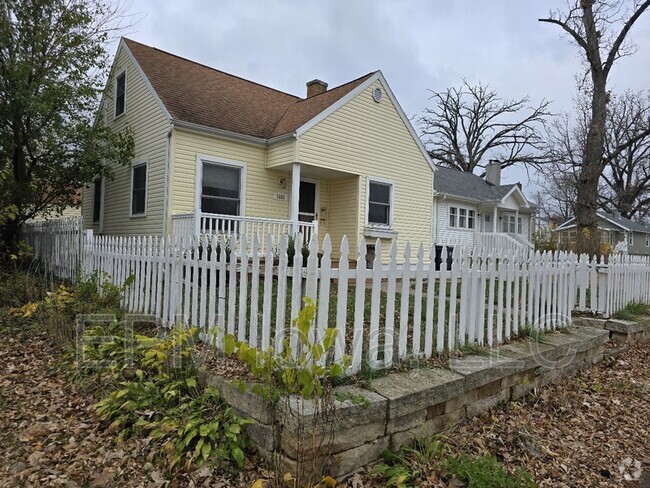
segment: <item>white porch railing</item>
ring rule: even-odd
[[[480,232],[476,234],[475,243],[475,247],[479,249],[491,249],[517,251],[528,250],[528,246],[506,233],[490,233]]]
[[[526,249],[533,250],[535,246],[534,245],[533,243],[526,239],[523,235],[519,234],[514,234],[514,239],[516,240],[523,245],[525,250]]]
[[[173,232],[175,236],[208,235],[224,235],[230,237],[235,237],[239,240],[245,235],[250,248],[254,234],[260,239],[260,248],[265,250],[267,236],[272,234],[275,245],[280,242],[280,237],[284,235],[294,235],[301,232],[306,243],[310,241],[312,236],[318,233],[318,222],[298,222],[298,229],[294,229],[294,224],[292,220],[274,219],[256,217],[238,216],[219,214],[201,213],[197,221],[194,214],[184,214],[172,216]]]

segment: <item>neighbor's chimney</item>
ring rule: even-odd
[[[490,160],[486,167],[485,180],[490,183],[496,186],[500,186],[501,182],[501,163],[496,160]]]
[[[307,89],[307,99],[313,96],[318,95],[327,91],[328,84],[318,79],[313,80],[306,83]]]

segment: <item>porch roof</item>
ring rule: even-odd
[[[437,193],[456,197],[481,203],[499,203],[507,195],[508,195],[517,184],[503,185],[493,185],[475,174],[441,166],[436,166],[436,173],[434,181],[434,188]]]

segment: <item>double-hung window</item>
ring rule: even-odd
[[[126,70],[118,76],[116,80],[115,99],[115,117],[122,115],[125,111],[126,80]]]
[[[467,209],[463,208],[460,208],[459,211],[458,227],[460,228],[464,228],[466,227],[467,213]]]
[[[131,202],[131,215],[134,216],[145,215],[146,211],[146,196],[147,174],[147,162],[142,162],[134,165],[132,168],[132,179]]]
[[[645,239],[645,245],[646,247],[650,247],[650,234],[646,234]]]
[[[475,210],[459,207],[449,207],[449,227],[467,229],[475,229],[475,219],[476,217]]]
[[[505,233],[509,233],[514,234],[516,231],[516,219],[514,215],[505,215],[503,216],[502,225],[502,231]]]
[[[231,165],[202,161],[202,177],[201,212],[208,213],[231,215],[241,215],[242,196],[241,188],[242,178],[242,167]]]
[[[522,217],[518,217],[517,222],[517,233],[519,234],[523,234],[523,221]]]
[[[458,217],[458,208],[456,207],[450,207],[449,210],[449,226],[452,227],[457,227]]]
[[[629,232],[628,235],[628,244],[629,246],[633,246],[634,244],[634,237],[633,232]]]
[[[370,180],[368,192],[368,214],[367,219],[369,225],[376,225],[390,227],[392,223],[392,200],[393,184]]]

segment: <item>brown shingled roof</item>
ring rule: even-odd
[[[292,132],[347,94],[375,73],[370,73],[360,78],[307,99],[303,99],[229,74],[125,38],[124,41],[173,119],[227,131],[266,139]]]

